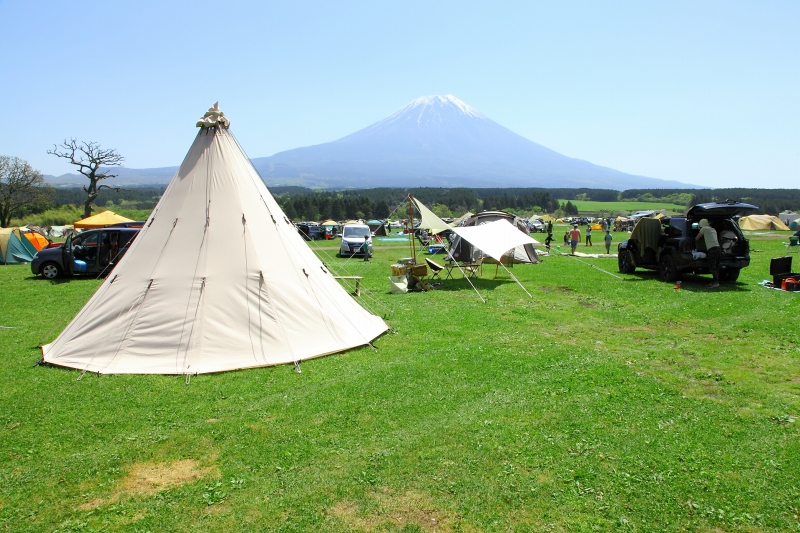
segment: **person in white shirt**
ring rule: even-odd
[[[719,244],[716,230],[710,226],[707,219],[702,219],[699,223],[700,231],[696,237],[696,241],[704,239],[706,250],[708,269],[712,273],[713,279],[711,284],[706,286],[710,288],[715,288],[719,287],[719,276],[721,248]]]

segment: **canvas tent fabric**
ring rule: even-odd
[[[453,232],[477,247],[486,255],[500,262],[507,251],[527,245],[540,244],[536,240],[522,232],[505,219],[501,219],[475,226],[453,228]]]
[[[132,220],[117,214],[109,210],[107,210],[98,214],[75,222],[74,224],[74,228],[81,228],[85,229],[96,228],[103,228],[107,226],[119,223],[132,222]]]
[[[412,201],[419,211],[421,216],[419,228],[430,230],[430,234],[435,234],[452,229],[451,226],[446,223],[442,220],[434,213],[417,199],[411,196]]]
[[[223,126],[202,126],[188,153],[132,247],[82,310],[55,340],[42,348],[44,362],[99,373],[166,374],[208,373],[288,363],[326,355],[367,344],[388,329],[382,319],[366,311],[332,276],[285,216],[229,130]]]
[[[20,264],[29,262],[33,260],[33,256],[37,253],[37,248],[23,235],[28,232],[27,228],[10,227],[0,229],[0,264]]]
[[[786,210],[778,214],[778,217],[783,223],[791,228],[791,223],[797,221],[800,217],[800,213]]]
[[[520,218],[513,214],[500,211],[485,211],[476,214],[463,221],[459,227],[477,226],[498,220],[504,219],[524,234],[529,235],[527,224]],[[517,247],[507,253],[505,262],[522,263],[532,263],[537,264],[541,262],[537,252],[532,244],[526,244]],[[475,261],[481,254],[481,249],[475,245],[465,246],[460,242],[460,236],[453,241],[452,254],[457,261]]]
[[[779,230],[788,231],[790,228],[777,217],[773,215],[748,215],[740,218],[738,222],[741,229],[748,230]]]

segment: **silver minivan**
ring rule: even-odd
[[[368,257],[372,257],[372,241],[370,229],[366,224],[345,224],[342,229],[340,251],[339,253],[340,257],[350,257],[358,255],[364,256],[363,248],[365,237],[367,241],[367,251]]]

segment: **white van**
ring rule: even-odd
[[[368,244],[368,249],[367,253],[370,258],[372,255],[372,241],[370,229],[366,224],[347,224],[343,226],[341,234],[340,257],[351,257],[357,255],[365,255],[362,248],[366,236]]]

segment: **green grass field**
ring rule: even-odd
[[[486,266],[476,286],[488,301],[483,305],[464,280],[448,280],[429,293],[388,294],[389,265],[409,253],[401,244],[377,243],[373,262],[334,258],[336,243],[311,243],[338,274],[364,275],[362,302],[386,317],[393,329],[369,347],[304,362],[301,375],[284,366],[194,377],[93,375],[37,364],[40,342],[49,342],[81,308],[100,282],[91,278],[50,282],[31,276],[28,266],[0,266],[0,444],[0,530],[18,532],[177,532],[222,531],[417,532],[610,531],[783,532],[800,530],[800,295],[764,289],[756,283],[768,277],[769,259],[783,254],[782,234],[754,235],[752,261],[737,283],[712,292],[704,288],[708,278],[687,275],[678,291],[651,272],[618,275],[615,260],[548,256],[541,265],[516,265],[512,271],[533,295],[532,300],[503,272],[494,280],[494,267]]]
[[[686,210],[685,206],[670,204],[659,202],[604,202],[585,200],[571,200],[572,204],[576,206],[581,216],[586,215],[593,215],[614,216],[634,213],[638,211],[655,210],[665,209],[669,215],[684,214]],[[566,203],[566,200],[559,200],[560,203]]]

